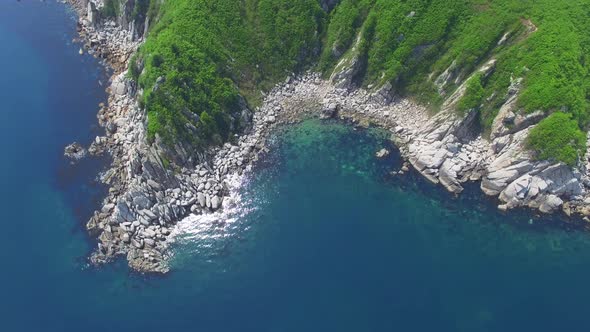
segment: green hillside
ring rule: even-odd
[[[250,102],[256,102],[256,91],[262,88],[270,88],[274,82],[292,72],[312,63],[319,53],[321,32],[324,24],[325,14],[315,0],[258,0],[238,1],[216,0],[167,0],[159,7],[158,20],[142,48],[139,55],[145,63],[145,70],[139,78],[140,85],[145,91],[143,98],[149,117],[148,133],[151,139],[157,133],[168,141],[180,138],[194,142],[198,145],[222,142],[231,132],[229,116],[240,110],[239,95],[247,97]],[[193,131],[187,129],[186,123],[190,123],[198,129]],[[139,70],[132,67],[131,74],[137,78]]]
[[[359,56],[361,66],[357,84],[365,86],[379,86],[389,81],[398,93],[432,105],[434,109],[482,64],[492,59],[498,60],[492,74],[469,82],[466,96],[459,104],[459,111],[478,110],[483,128],[489,128],[501,105],[505,102],[509,86],[518,78],[524,79],[517,104],[524,113],[542,110],[550,117],[532,132],[530,146],[539,152],[539,157],[560,160],[573,165],[579,153],[585,150],[585,140],[581,139],[589,121],[589,98],[588,59],[590,40],[590,0],[347,0],[343,0],[329,13],[323,12],[318,0],[168,0],[143,0],[145,10],[159,22],[151,30],[136,62],[146,64],[142,74],[135,67],[130,71],[144,89],[143,101],[149,114],[149,134],[152,139],[157,133],[170,143],[179,138],[195,142],[196,146],[224,141],[232,131],[229,118],[240,109],[240,95],[253,105],[260,99],[259,91],[267,89],[291,72],[313,67],[329,75],[343,57]],[[560,121],[565,117],[553,112],[567,112],[573,121]],[[561,153],[554,146],[564,146],[569,153]],[[350,50],[358,41],[357,51],[353,54]],[[448,80],[438,78],[446,71]]]

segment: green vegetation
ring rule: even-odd
[[[530,133],[528,139],[528,144],[533,148],[538,151],[538,159],[551,159],[561,161],[571,166],[575,165],[579,157],[585,153],[586,136],[579,130],[577,121],[571,119],[572,115],[561,112],[556,112],[540,122]]]
[[[139,53],[145,64],[145,73],[138,78],[140,85],[144,90],[143,102],[148,112],[148,135],[152,140],[157,133],[167,142],[180,138],[192,142],[197,146],[210,143],[219,143],[227,139],[232,132],[233,118],[241,110],[240,93],[254,102],[261,88],[267,88],[291,72],[302,68],[313,60],[320,47],[319,33],[323,28],[324,14],[316,0],[258,0],[238,1],[216,0],[169,0],[162,3],[157,14],[160,18]],[[137,78],[140,74],[134,58],[129,75]],[[155,8],[153,0],[149,8]]]
[[[466,85],[466,91],[464,96],[459,102],[457,106],[457,110],[463,112],[480,107],[484,97],[484,89],[482,83],[483,73],[477,73],[471,78],[469,80]]]
[[[466,94],[457,107],[459,112],[481,105],[480,119],[484,128],[489,128],[500,107],[506,101],[509,84],[516,78],[524,78],[518,105],[525,112],[540,110],[550,113],[556,111],[568,112],[578,124],[578,135],[587,127],[590,119],[590,82],[588,73],[590,45],[590,9],[590,1],[548,0],[420,0],[395,1],[385,0],[344,0],[331,14],[320,68],[328,74],[337,62],[342,47],[349,47],[353,39],[360,34],[364,67],[360,83],[365,85],[392,82],[398,92],[436,106],[479,67],[494,57],[497,61],[495,71],[484,80],[470,82]],[[561,137],[546,136],[544,141],[534,146],[540,153],[556,160],[565,160],[563,155],[559,155],[551,148]],[[436,79],[445,71],[450,74],[447,81]]]
[[[495,69],[487,76],[475,75],[467,84],[466,94],[457,105],[458,112],[478,108],[482,127],[488,129],[504,101],[512,81],[523,78],[518,105],[523,112],[543,111],[549,114],[567,113],[572,118],[567,122],[573,136],[580,137],[590,122],[590,88],[588,55],[590,51],[590,0],[344,0],[329,14],[324,13],[316,0],[138,0],[133,14],[135,18],[157,21],[138,56],[133,59],[129,74],[138,81],[144,93],[142,102],[148,111],[148,137],[154,140],[156,133],[169,144],[179,139],[191,142],[197,147],[227,140],[235,130],[235,119],[244,106],[242,96],[251,105],[258,104],[262,92],[290,73],[315,65],[328,75],[342,59],[359,58],[361,66],[357,79],[359,84],[378,86],[390,81],[399,94],[410,96],[435,108],[482,65],[492,59],[497,59]],[[563,143],[563,137],[546,128],[544,121],[543,140],[531,140],[531,146],[543,157],[572,163],[572,150],[561,152],[553,148]],[[108,0],[104,10],[112,14],[119,0]],[[560,115],[552,115],[547,121]]]

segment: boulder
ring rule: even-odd
[[[214,196],[211,200],[211,207],[213,210],[217,210],[220,206],[221,202],[221,198],[220,200],[219,196]]]
[[[540,206],[539,210],[544,213],[553,213],[563,205],[563,203],[562,199],[555,195],[548,195]]]
[[[132,245],[136,248],[138,249],[142,249],[144,244],[143,241],[144,240],[138,239],[133,238],[131,241]]]
[[[330,103],[322,110],[321,114],[321,118],[326,119],[336,118],[339,110],[341,106],[335,103]]]
[[[130,237],[128,233],[124,232],[123,234],[122,232],[121,241],[123,241],[125,243],[129,243],[130,241]]]
[[[115,212],[113,214],[113,220],[117,223],[127,222],[131,222],[135,221],[135,217],[126,203],[122,201],[121,201],[119,202],[118,202],[115,208]]]
[[[206,205],[206,196],[202,193],[200,191],[197,195],[197,200],[199,204],[201,207],[205,207]]]
[[[383,148],[376,153],[376,157],[380,159],[385,158],[390,155],[390,151],[384,148]]]

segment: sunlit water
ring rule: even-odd
[[[90,159],[74,167],[62,158],[63,146],[75,140],[88,143],[101,131],[95,127],[97,104],[106,98],[101,84],[106,75],[94,58],[77,54],[79,46],[70,42],[75,35],[75,19],[55,1],[0,1],[0,62],[3,66],[0,88],[2,118],[0,122],[2,223],[0,242],[2,269],[0,276],[0,312],[2,331],[461,331],[587,331],[590,327],[590,234],[551,226],[556,220],[519,211],[505,215],[495,210],[495,202],[482,196],[475,185],[457,199],[413,174],[390,176],[402,166],[398,154],[379,131],[356,130],[340,123],[309,121],[277,133],[271,153],[244,179],[244,187],[234,193],[235,207],[223,214],[190,219],[181,223],[173,246],[172,273],[163,277],[137,275],[129,271],[123,260],[99,268],[89,267],[86,258],[96,243],[84,232],[84,223],[104,193],[95,180],[105,161]],[[373,154],[383,146],[393,150],[388,160],[377,160]]]

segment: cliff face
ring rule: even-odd
[[[148,11],[150,4],[150,0],[73,0],[72,3],[78,10],[84,12],[89,24],[95,27],[108,21],[114,21],[122,28],[129,31],[133,40],[140,40],[146,35],[150,25],[150,19],[148,15]]]

